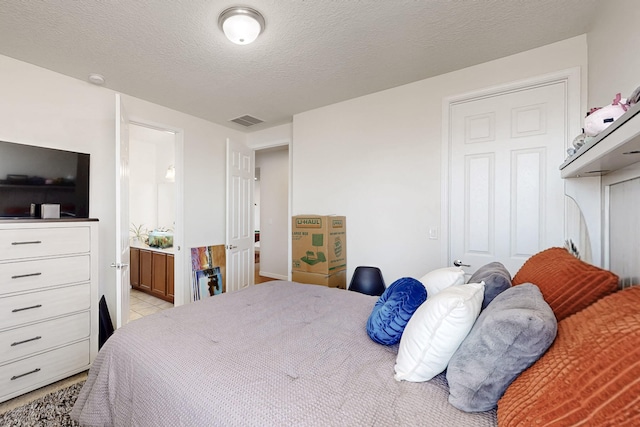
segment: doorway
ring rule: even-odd
[[[287,280],[289,263],[288,247],[289,227],[289,144],[255,150],[254,201],[255,257],[254,280],[256,284],[274,280]]]
[[[175,265],[174,246],[176,227],[176,206],[177,194],[175,182],[176,154],[176,137],[175,132],[148,127],[142,124],[131,123],[129,129],[129,211],[131,243],[131,275],[130,305],[129,318],[133,320],[174,306],[174,289]]]

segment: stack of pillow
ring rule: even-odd
[[[376,304],[367,323],[367,330],[372,340],[386,345],[399,344],[395,368],[395,379],[417,382],[429,380],[446,370],[450,391],[449,402],[458,409],[469,412],[487,411],[498,406],[498,422],[512,425],[537,419],[526,408],[536,407],[534,400],[561,386],[564,394],[568,392],[566,379],[556,379],[566,366],[563,361],[553,368],[559,370],[543,380],[520,374],[535,371],[548,355],[554,354],[557,344],[552,345],[566,318],[569,329],[577,327],[571,318],[583,314],[581,310],[617,289],[618,278],[615,274],[580,261],[562,248],[552,248],[531,257],[513,278],[502,264],[496,262],[482,266],[465,284],[463,271],[457,267],[434,270],[419,280],[404,278],[391,285]],[[640,357],[635,358],[634,372],[635,402],[640,403],[637,392],[640,388]],[[640,310],[635,310],[636,330],[640,338]],[[633,352],[637,357],[640,353],[640,344],[636,338]],[[541,410],[554,403],[548,399],[538,405]],[[567,338],[579,340],[566,331],[567,337],[560,336],[556,343]],[[640,300],[640,286],[634,291]],[[519,396],[526,392],[527,399],[523,401]],[[580,406],[580,399],[573,399],[573,403]]]

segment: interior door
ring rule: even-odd
[[[115,136],[116,168],[115,172],[116,182],[116,195],[115,199],[116,215],[116,224],[115,229],[116,239],[116,256],[114,264],[116,275],[116,329],[128,323],[129,314],[130,278],[129,263],[130,255],[129,232],[129,139],[128,135],[129,121],[123,107],[120,95],[116,94],[116,129]]]
[[[514,275],[528,257],[549,246],[564,246],[564,186],[557,167],[563,162],[567,136],[567,110],[564,81],[547,84],[503,93],[453,104],[450,109],[450,224],[450,263],[460,260],[469,275],[487,262],[500,261]]]
[[[227,185],[226,240],[226,276],[227,282],[226,287],[227,291],[237,290],[245,287],[254,284],[254,276],[253,271],[254,255],[253,198],[254,176],[254,152],[243,144],[227,138]]]

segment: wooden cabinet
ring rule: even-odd
[[[140,290],[150,292],[151,290],[153,270],[152,261],[152,252],[147,250],[140,250],[139,263],[139,284]]]
[[[165,252],[136,248],[131,248],[130,257],[130,282],[132,287],[141,291],[173,303],[174,301],[174,256]]]
[[[154,295],[162,298],[167,296],[167,257],[165,253],[152,252],[152,267],[151,290]]]
[[[0,349],[0,402],[4,401],[88,369],[98,352],[98,224],[96,220],[60,221],[8,221],[0,224]]]
[[[139,287],[140,278],[139,261],[140,254],[140,250],[136,248],[130,248],[130,283],[132,287],[137,288]]]
[[[167,254],[167,294],[173,302],[174,296],[174,255]]]

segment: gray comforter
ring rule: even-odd
[[[253,286],[237,292],[215,296],[199,302],[168,310],[134,321],[117,331],[99,352],[73,410],[72,417],[83,425],[98,426],[295,426],[496,426],[496,411],[473,414],[461,412],[448,403],[448,388],[443,374],[426,383],[396,382],[393,377],[397,346],[386,347],[371,341],[366,332],[366,321],[377,298],[349,291],[318,286],[276,281]]]

